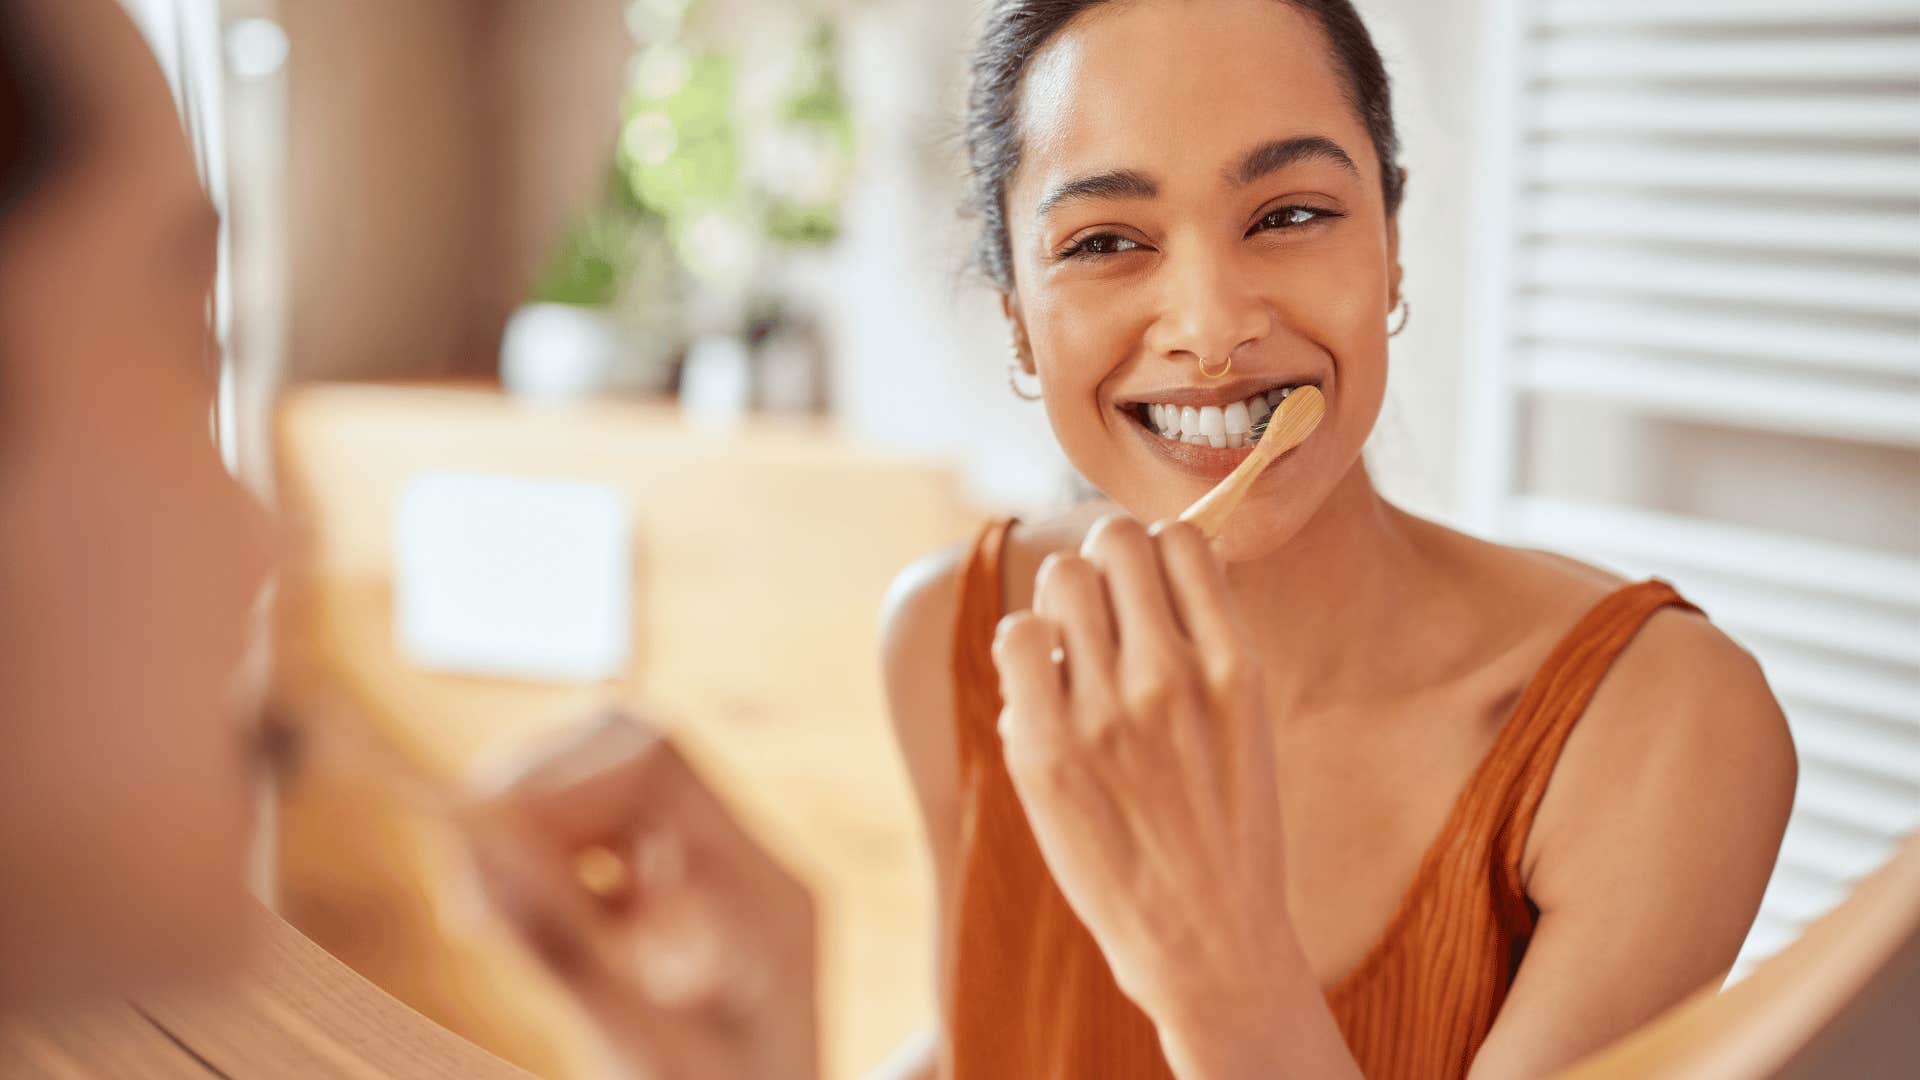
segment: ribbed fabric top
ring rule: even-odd
[[[1651,615],[1669,604],[1697,611],[1664,581],[1650,579],[1614,590],[1577,622],[1533,675],[1493,746],[1462,790],[1384,932],[1359,964],[1327,990],[1328,1002],[1363,1072],[1371,1078],[1463,1078],[1503,1002],[1533,930],[1536,912],[1522,889],[1520,861],[1531,824],[1565,740],[1613,661]],[[1118,989],[1104,958],[1051,879],[1005,769],[995,728],[1002,704],[989,646],[1003,606],[1001,558],[1012,520],[993,522],[983,531],[965,570],[953,654],[961,807],[956,934],[947,1021],[955,1080],[1013,1080],[1017,1078],[1171,1080],[1153,1025]]]

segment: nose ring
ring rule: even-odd
[[[1224,363],[1217,369],[1209,369],[1206,358],[1197,354],[1200,372],[1206,379],[1218,379],[1227,375],[1231,369],[1233,360],[1232,354],[1230,352],[1226,357]]]

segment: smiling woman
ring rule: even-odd
[[[971,550],[933,556],[902,576],[889,613],[886,662],[895,726],[919,793],[938,877],[944,1072],[955,1077],[1536,1076],[1580,1058],[1727,971],[1756,909],[1782,833],[1795,782],[1794,747],[1758,666],[1664,581],[1627,582],[1569,559],[1485,542],[1406,513],[1379,496],[1360,453],[1382,406],[1393,312],[1403,306],[1397,214],[1405,181],[1381,59],[1351,4],[1334,0],[1000,0],[978,41],[968,134],[981,267],[999,293],[1020,365],[1039,380],[1053,435],[1107,501],[1053,522],[991,524]],[[1171,520],[1244,460],[1265,413],[1303,384],[1325,398],[1321,425],[1263,473],[1212,545]]]

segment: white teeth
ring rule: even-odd
[[[1229,436],[1246,434],[1252,429],[1248,405],[1244,402],[1235,402],[1225,407],[1223,412],[1225,431]]]
[[[1224,422],[1223,411],[1220,407],[1208,405],[1200,408],[1198,416],[1200,434],[1204,435],[1215,449],[1225,447],[1226,428]]]
[[[1248,445],[1251,429],[1251,423],[1249,407],[1246,402],[1234,402],[1223,409],[1223,418],[1226,431],[1226,446],[1230,448],[1243,448]]]
[[[1222,406],[1180,406],[1168,403],[1147,403],[1144,417],[1156,433],[1172,441],[1218,448],[1245,448],[1256,443],[1254,433],[1277,409],[1293,388],[1288,387],[1273,390]]]

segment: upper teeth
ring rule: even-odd
[[[1252,433],[1293,390],[1290,386],[1265,392],[1225,406],[1208,405],[1200,407],[1147,403],[1143,409],[1152,430],[1164,437],[1176,441],[1217,448],[1244,448],[1256,441]]]

